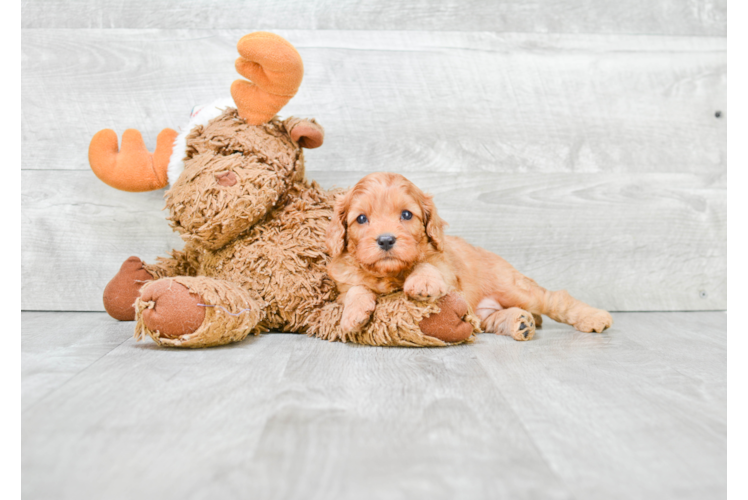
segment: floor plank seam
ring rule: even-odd
[[[72,375],[61,384],[48,392],[21,412],[24,414],[30,411],[43,401],[64,387],[69,383],[78,377],[107,356],[130,340],[130,338],[127,338],[106,353],[95,360],[87,366],[78,372]]]
[[[519,415],[516,409],[503,394],[499,385],[490,372],[485,367],[483,362],[479,357],[475,357],[484,373],[498,392],[501,398],[505,403],[507,408],[509,408],[516,421],[519,422],[533,448],[541,458],[550,471],[552,471],[554,476],[564,487],[572,499],[577,500],[579,499],[578,495],[574,492],[548,459],[543,451],[539,446],[536,440],[532,435],[529,429]]]

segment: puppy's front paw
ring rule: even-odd
[[[406,280],[404,284],[403,291],[408,297],[419,300],[423,300],[434,301],[446,295],[448,291],[446,283],[440,277],[436,277],[425,275],[415,274],[411,274]]]
[[[369,321],[374,308],[364,307],[346,307],[343,312],[340,324],[340,328],[344,333],[348,333],[359,330],[362,327]]]
[[[591,332],[601,332],[610,327],[613,323],[612,316],[607,311],[591,308],[590,313],[585,315],[582,319],[572,325],[579,331],[588,333]]]

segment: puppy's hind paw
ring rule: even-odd
[[[516,341],[523,341],[530,340],[533,338],[536,328],[535,320],[533,315],[521,310],[521,312],[516,313],[513,318],[511,318],[506,323],[507,329],[507,333],[511,335]]]
[[[612,326],[613,322],[612,316],[606,311],[599,309],[592,309],[591,313],[586,315],[580,320],[572,325],[579,331],[588,333],[593,332],[602,332],[606,329]]]
[[[536,326],[535,320],[533,315],[527,311],[517,307],[513,307],[508,309],[499,310],[491,314],[483,320],[482,325],[485,331],[510,336],[518,341],[522,341],[531,340],[535,334]]]

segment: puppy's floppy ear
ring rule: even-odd
[[[438,215],[433,199],[433,195],[423,194],[420,200],[421,207],[424,217],[424,223],[427,236],[436,249],[436,250],[441,251],[444,249],[443,242],[444,237],[443,230],[447,224]]]
[[[343,253],[346,247],[347,219],[348,206],[350,201],[350,190],[349,192],[338,196],[334,206],[332,218],[327,228],[325,244],[332,258],[336,257]]]

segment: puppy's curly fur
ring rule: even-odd
[[[439,216],[431,196],[424,193],[402,175],[391,173],[375,173],[366,176],[349,191],[336,200],[333,217],[326,234],[326,243],[332,259],[328,267],[329,274],[336,281],[344,308],[340,327],[346,331],[356,331],[368,322],[378,295],[400,290],[412,298],[433,301],[452,291],[461,291],[470,306],[481,319],[481,326],[485,331],[511,336],[517,340],[531,340],[543,314],[557,321],[567,323],[584,332],[601,332],[612,325],[612,318],[608,312],[594,308],[574,298],[565,291],[548,291],[516,270],[498,255],[471,245],[460,238],[442,234],[445,223]]]

